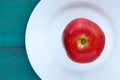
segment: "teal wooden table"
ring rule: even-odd
[[[0,80],[40,80],[38,76],[36,75],[31,66],[28,60],[27,53],[26,55],[25,42],[25,36],[26,26],[29,18],[31,14],[31,13],[37,4],[38,4],[39,0],[0,0]]]

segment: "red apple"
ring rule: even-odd
[[[66,52],[70,59],[76,62],[81,63],[88,63],[93,61],[97,59],[101,54],[104,48],[105,42],[105,36],[103,32],[99,26],[97,24],[90,20],[83,18],[79,18],[75,19],[69,23],[66,27],[63,32],[62,38],[64,47],[66,51]]]

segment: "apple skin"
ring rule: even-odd
[[[62,41],[66,52],[69,58],[73,61],[79,63],[89,63],[95,61],[101,54],[104,48],[105,44],[105,36],[102,30],[97,24],[92,21],[85,18],[78,18],[73,20],[65,27],[65,28],[62,35]]]

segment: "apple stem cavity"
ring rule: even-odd
[[[88,42],[88,37],[87,36],[83,34],[84,35],[82,35],[78,38],[77,43],[78,47],[83,48],[88,45],[89,41]]]

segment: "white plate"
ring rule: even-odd
[[[120,71],[120,53],[119,55],[120,49],[120,36],[119,38],[120,32],[120,9],[119,11],[120,4],[119,6],[120,1],[118,0],[104,1],[106,0],[91,0],[93,1],[87,0],[42,0],[37,6],[33,12],[30,18],[27,26],[26,35],[26,46],[28,57],[33,68],[38,75],[42,80],[120,80],[120,75],[119,77]],[[104,32],[105,33],[106,41],[105,47],[103,51],[101,56],[95,61],[91,63],[86,64],[82,64],[76,63],[70,60],[67,56],[63,47],[61,38],[62,32],[63,30],[70,21],[78,17],[82,17],[87,18],[93,21],[99,25]]]

